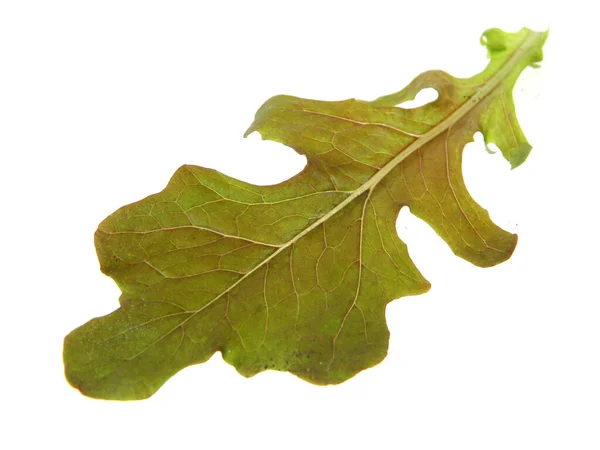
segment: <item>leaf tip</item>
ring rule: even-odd
[[[539,67],[538,63],[543,60],[543,53],[542,48],[549,34],[549,29],[541,32],[534,31],[524,26],[519,32],[513,33],[506,32],[498,28],[491,28],[485,31],[481,36],[480,43],[488,49],[488,57],[492,58],[497,54],[517,47],[522,44],[524,38],[528,36],[535,36],[534,40],[530,41],[529,54],[529,60],[528,65],[535,68]]]

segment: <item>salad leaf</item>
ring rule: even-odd
[[[425,71],[399,92],[369,102],[352,99],[330,103],[281,95],[269,99],[259,110],[246,135],[257,130],[264,138],[285,144],[308,158],[304,171],[276,186],[255,186],[202,167],[185,165],[178,169],[164,190],[118,210],[101,223],[94,237],[102,272],[113,278],[122,291],[119,310],[92,320],[68,334],[64,346],[65,375],[71,384],[89,397],[124,400],[148,398],[169,378],[188,365],[205,362],[217,351],[245,377],[270,369],[289,372],[315,384],[338,384],[383,360],[388,350],[389,333],[385,317],[386,304],[399,297],[426,293],[430,286],[411,261],[405,245],[397,236],[395,224],[400,209],[405,206],[435,229],[456,255],[485,268],[509,259],[518,237],[499,228],[467,192],[461,170],[462,150],[478,131],[483,133],[486,143],[495,143],[514,168],[525,161],[531,148],[519,126],[512,97],[513,87],[522,70],[542,60],[542,47],[548,34],[524,29],[514,34],[491,28],[481,36],[491,61],[483,72],[468,79],[455,78],[442,71]],[[440,96],[433,102],[412,110],[395,107],[425,88],[434,88]]]

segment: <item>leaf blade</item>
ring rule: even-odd
[[[95,241],[103,272],[114,278],[123,292],[120,309],[80,327],[66,337],[64,356],[68,381],[87,395],[102,398],[127,399],[147,398],[182,367],[204,361],[217,351],[243,375],[250,376],[267,369],[286,370],[317,384],[338,383],[383,360],[390,336],[385,321],[385,305],[394,298],[426,292],[430,286],[414,265],[395,231],[395,218],[403,205],[428,222],[458,255],[479,266],[495,265],[511,256],[517,237],[497,227],[466,190],[461,172],[462,149],[478,129],[493,140],[509,126],[517,148],[523,145],[513,107],[506,109],[506,100],[520,71],[539,60],[546,35],[525,29],[513,34],[493,30],[484,34],[492,61],[482,73],[464,81],[438,71],[421,74],[404,91],[372,101],[319,102],[278,95],[262,105],[246,134],[259,130],[263,138],[282,142],[308,157],[307,167],[294,178],[275,186],[254,186],[201,167],[182,166],[162,192],[120,209],[100,224]],[[394,102],[404,101],[424,87],[435,87],[440,95],[436,101],[411,111],[393,107]],[[503,140],[503,154],[515,165],[528,156]],[[493,121],[501,100],[506,122]]]

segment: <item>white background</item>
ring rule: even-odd
[[[335,2],[50,1],[4,0],[0,4],[0,263],[2,307],[0,311],[0,447],[4,449],[56,448],[67,449],[197,448],[254,449],[396,448],[409,449],[600,449],[600,312],[597,209],[599,186],[597,35],[591,23],[596,14],[583,10],[576,1],[562,2],[483,1]],[[207,166],[252,183],[269,184],[285,180],[303,168],[304,158],[282,145],[241,136],[264,100],[279,93],[326,100],[354,98],[369,100],[398,90],[423,70],[439,68],[458,76],[470,76],[485,67],[485,52],[477,40],[489,26],[514,31],[525,25],[538,30],[551,29],[541,70],[527,69],[515,89],[518,117],[534,151],[527,162],[513,172],[499,154],[489,156],[479,144],[465,149],[464,175],[471,192],[499,225],[520,235],[514,257],[493,269],[478,269],[456,257],[428,226],[403,210],[397,227],[416,263],[433,286],[429,294],[395,301],[386,309],[391,339],[388,359],[337,387],[315,387],[286,373],[266,372],[246,380],[216,354],[209,362],[179,372],[150,400],[124,403],[88,399],[69,386],[63,377],[62,338],[74,328],[117,307],[118,288],[99,272],[92,237],[99,222],[119,207],[161,190],[177,167],[185,163]]]

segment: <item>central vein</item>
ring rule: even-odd
[[[472,96],[449,116],[410,144],[401,152],[392,159],[373,176],[327,213],[318,219],[290,240],[283,244],[255,267],[237,280],[223,292],[197,310],[193,311],[191,315],[182,322],[180,326],[227,294],[255,272],[306,235],[331,218],[363,193],[372,189],[397,166],[416,151],[449,129],[498,87],[501,83],[519,62],[529,49],[533,47],[538,38],[535,34],[528,36],[501,68]]]

